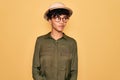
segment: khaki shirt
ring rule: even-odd
[[[78,64],[77,47],[76,41],[72,38],[71,38],[64,34],[63,37],[57,40],[54,40],[50,35],[50,33],[47,34],[42,36],[41,36],[37,38],[34,52],[33,61],[32,69],[33,79],[36,80],[77,80]]]

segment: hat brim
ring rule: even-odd
[[[44,19],[48,20],[47,13],[48,15],[49,11],[56,9],[65,9],[69,11],[70,17],[73,13],[73,12],[70,8],[66,7],[61,7],[59,8],[51,8],[47,10],[44,14]]]

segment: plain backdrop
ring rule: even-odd
[[[76,39],[78,47],[79,69],[78,76],[78,80],[120,80],[120,0],[0,0],[0,80],[33,80],[32,77],[32,61],[34,49],[35,42],[37,37],[41,35],[43,35],[47,33],[51,30],[51,26],[49,24],[43,17],[44,12],[48,9],[49,6],[55,2],[62,2],[72,9],[74,13],[73,14],[68,23],[64,31],[66,34]]]

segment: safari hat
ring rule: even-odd
[[[73,12],[70,8],[66,7],[63,3],[59,2],[55,2],[57,3],[52,4],[44,14],[44,18],[47,20],[48,19],[47,15],[49,12],[50,11],[56,9],[65,9],[69,11],[70,16],[71,16]]]

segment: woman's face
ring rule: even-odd
[[[68,17],[65,15],[59,15],[61,16],[56,16],[50,19],[49,21],[51,25],[53,30],[55,30],[59,32],[62,32],[64,30],[64,26],[65,27],[68,20]]]

